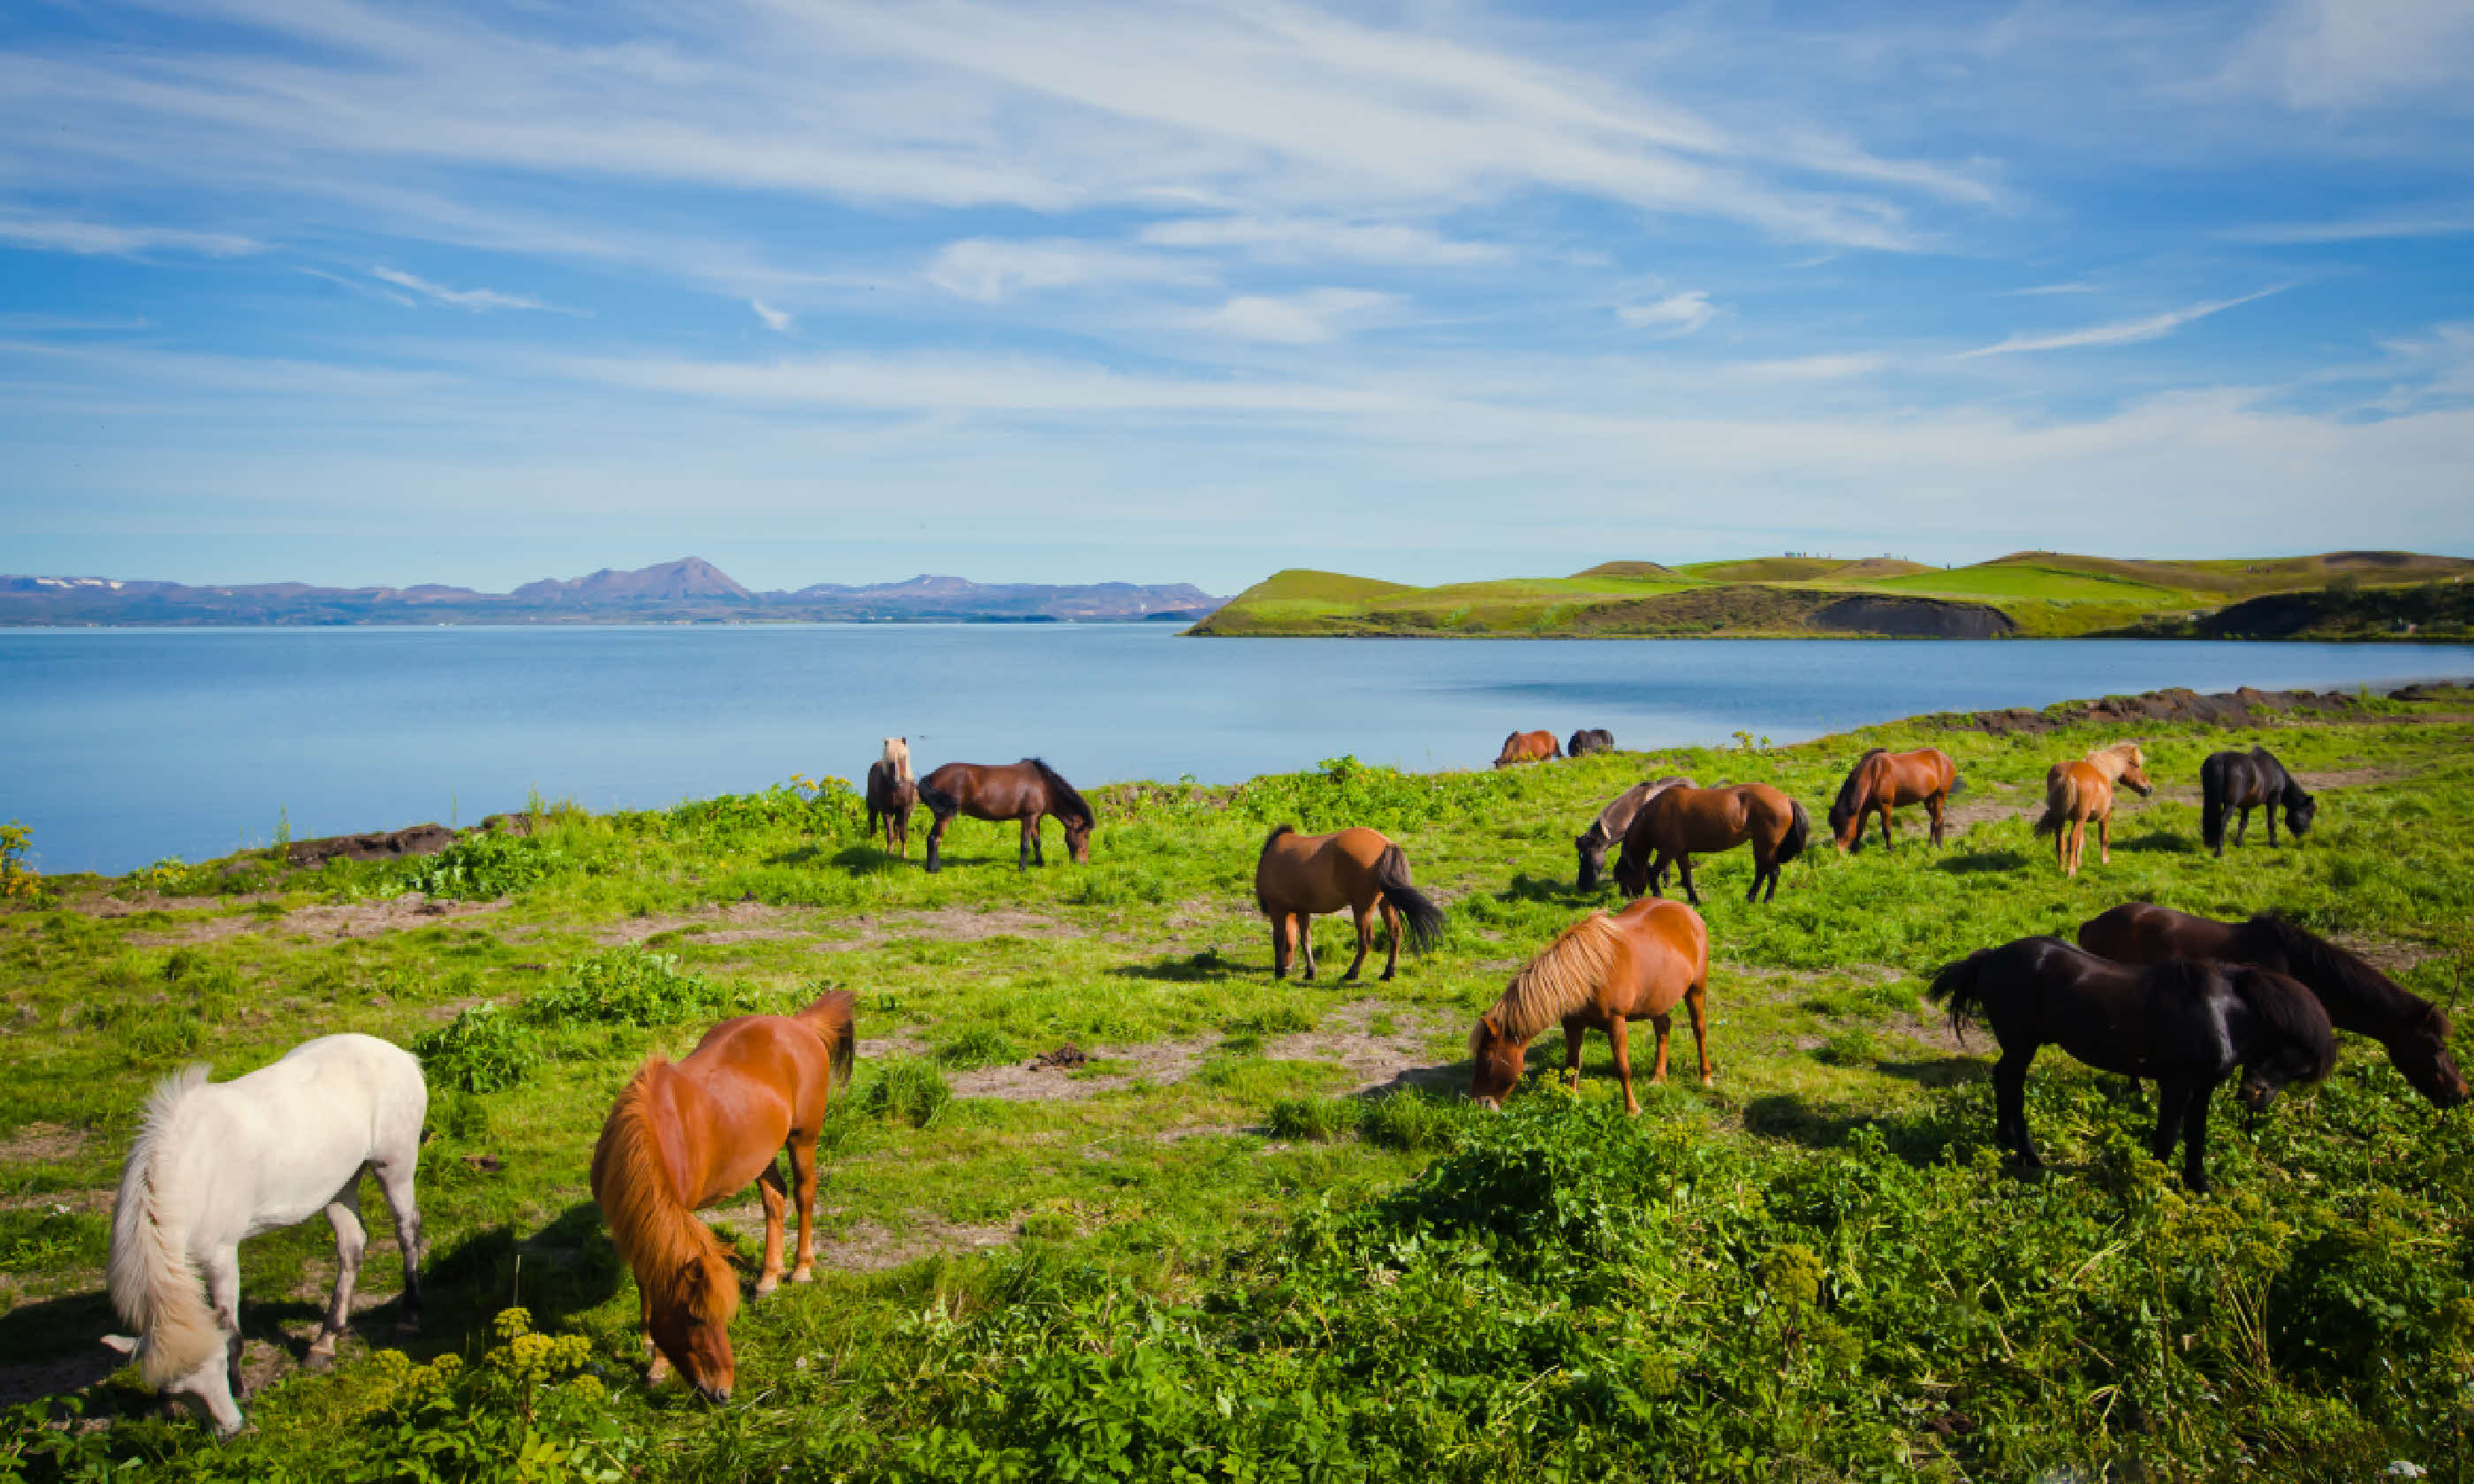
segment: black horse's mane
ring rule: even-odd
[[[2330,1007],[2341,1012],[2358,1009],[2379,1019],[2402,1018],[2411,1023],[2433,1010],[2429,1003],[2410,993],[2358,956],[2305,930],[2274,913],[2259,913],[2247,920],[2242,931],[2255,943],[2269,946],[2286,961],[2289,973],[2339,1003]]]
[[[1852,814],[1860,801],[1860,781],[1865,764],[1876,756],[1886,754],[1888,749],[1877,747],[1869,750],[1852,766],[1843,782],[1830,812],[1834,824]]]
[[[2304,1078],[2314,1082],[2326,1076],[2335,1064],[2336,1044],[2329,1018],[2315,994],[2287,976],[2267,970],[2245,968],[2226,971],[2233,990],[2280,1040],[2302,1045],[2312,1056],[2312,1068]]]
[[[1079,819],[1086,828],[1096,825],[1096,814],[1079,792],[1041,758],[1032,757],[1022,759],[1039,774],[1052,796],[1051,812],[1064,818],[1069,811]],[[1066,808],[1055,807],[1061,802]]]

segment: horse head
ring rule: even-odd
[[[1499,1110],[1502,1099],[1518,1081],[1524,1069],[1525,1046],[1504,1032],[1491,1013],[1480,1017],[1470,1036],[1472,1073],[1469,1096],[1482,1107]]]
[[[1607,841],[1594,826],[1591,829],[1575,838],[1574,843],[1578,858],[1577,891],[1589,891],[1598,887],[1603,877]]]
[[[2289,780],[2289,787],[2284,797],[2285,821],[2291,833],[2297,840],[2306,835],[2316,818],[2316,803],[2315,799]]]
[[[2238,1097],[2254,1113],[2265,1111],[2283,1088],[2295,1082],[2319,1082],[2333,1069],[2337,1050],[2333,1028],[2316,996],[2292,978],[2270,970],[2240,966],[2223,969],[2235,992],[2251,1011],[2259,1026],[2244,1055]]]
[[[1621,891],[1628,897],[1637,898],[1646,893],[1650,884],[1649,862],[1646,858],[1633,854],[1628,839],[1625,848],[1620,853],[1613,869],[1613,878]]]
[[[1075,864],[1088,864],[1090,837],[1096,826],[1096,819],[1088,814],[1080,816],[1060,816],[1059,822],[1063,828],[1070,857]]]
[[[2126,784],[2142,797],[2153,795],[2153,785],[2145,770],[2143,751],[2135,744],[2126,744],[2120,754],[2122,767],[2118,780]]]
[[[680,1263],[649,1297],[649,1333],[662,1354],[669,1358],[683,1377],[710,1401],[728,1401],[735,1384],[735,1359],[727,1329],[740,1301],[737,1276],[717,1243],[710,1242],[703,1251]]]
[[[228,1350],[218,1342],[209,1356],[182,1374],[162,1379],[157,1387],[163,1395],[190,1408],[206,1414],[219,1439],[229,1439],[240,1431],[246,1421],[230,1390]],[[104,1346],[148,1370],[151,1351],[147,1338],[109,1334],[102,1337]]]
[[[2429,1101],[2443,1109],[2465,1103],[2474,1091],[2449,1053],[2450,1021],[2444,1012],[2434,1006],[2409,1029],[2385,1041],[2391,1062]]]

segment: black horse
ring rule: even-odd
[[[871,764],[866,777],[865,798],[869,832],[873,836],[882,825],[886,850],[898,850],[907,859],[908,823],[919,798],[914,781],[901,776],[901,770],[890,760],[881,759]]]
[[[1565,750],[1567,757],[1576,758],[1589,754],[1613,751],[1614,744],[1611,731],[1603,729],[1582,729],[1574,731],[1568,739]]]
[[[2204,842],[2219,859],[2223,853],[2225,814],[2230,809],[2239,810],[2234,843],[2243,844],[2251,808],[2265,806],[2268,844],[2276,845],[2276,809],[2282,806],[2288,828],[2297,842],[2309,831],[2316,814],[2316,802],[2272,754],[2256,747],[2247,754],[2228,751],[2211,754],[2201,765]]]
[[[2159,1161],[2169,1160],[2176,1140],[2186,1143],[2182,1179],[2193,1191],[2206,1193],[2205,1137],[2208,1105],[2219,1083],[2240,1066],[2240,1098],[2254,1113],[2266,1109],[2284,1085],[2322,1079],[2334,1065],[2335,1043],[2329,1017],[2310,992],[2285,975],[2254,968],[2178,959],[2151,966],[2119,965],[2052,937],[2034,937],[1978,951],[1939,970],[1927,993],[1936,1003],[1947,1002],[1954,1031],[1978,1017],[1991,1024],[2001,1053],[1995,1069],[1998,1141],[2026,1168],[2041,1168],[2026,1128],[2023,1095],[2029,1064],[2044,1043],[2056,1043],[2083,1064],[2159,1084],[2158,1117],[2151,1149]]]

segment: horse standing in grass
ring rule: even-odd
[[[1767,784],[1748,784],[1706,789],[1684,786],[1661,791],[1647,799],[1628,826],[1613,876],[1629,897],[1661,891],[1668,865],[1678,866],[1687,901],[1699,906],[1692,876],[1690,855],[1728,850],[1750,841],[1756,868],[1746,900],[1773,899],[1783,866],[1801,856],[1809,837],[1809,818],[1803,805]],[[1769,898],[1759,895],[1766,879]]]
[[[2177,1140],[2185,1144],[2184,1183],[2196,1193],[2209,1189],[2205,1160],[2206,1119],[2213,1091],[2235,1068],[2241,1068],[2240,1098],[2256,1114],[2292,1082],[2317,1082],[2334,1066],[2335,1043],[2328,1015],[2307,989],[2285,975],[2258,969],[2178,959],[2152,966],[2121,965],[2050,937],[2035,937],[1978,951],[1938,971],[1927,998],[1948,1005],[1954,1031],[1976,1017],[1990,1022],[2001,1052],[1996,1066],[1997,1141],[2027,1168],[2042,1167],[2029,1137],[2023,1102],[2026,1072],[2037,1051],[2049,1041],[2098,1069],[2158,1081],[2158,1118],[2151,1145],[2155,1159],[2168,1161]]]
[[[590,1183],[619,1255],[636,1277],[652,1382],[659,1382],[672,1366],[708,1400],[727,1400],[735,1384],[735,1360],[727,1330],[740,1302],[738,1281],[723,1244],[694,1214],[757,1182],[765,1214],[764,1257],[754,1292],[767,1296],[782,1281],[786,1208],[795,1202],[798,1231],[791,1281],[813,1281],[812,1216],[815,1191],[815,1144],[829,1096],[849,1075],[854,1047],[851,991],[834,991],[792,1016],[740,1016],[716,1024],[682,1062],[651,1058],[618,1094],[593,1155]],[[773,1156],[785,1152],[791,1175],[787,1186]]]
[[[1604,729],[1583,729],[1574,730],[1566,744],[1565,751],[1567,757],[1574,758],[1613,750],[1614,744],[1611,731]]]
[[[2297,843],[2308,833],[2316,815],[2316,802],[2270,753],[2256,747],[2247,754],[2228,751],[2209,754],[2201,766],[2203,839],[2218,859],[2223,856],[2225,816],[2228,810],[2238,811],[2234,844],[2242,845],[2252,808],[2265,807],[2268,845],[2276,846],[2278,808],[2283,808],[2287,826]]]
[[[1426,953],[1445,922],[1441,908],[1412,885],[1404,853],[1377,830],[1356,827],[1320,836],[1301,836],[1285,824],[1270,831],[1259,854],[1254,887],[1258,907],[1271,922],[1274,978],[1286,977],[1293,943],[1302,961],[1301,980],[1313,980],[1316,970],[1311,943],[1311,915],[1349,910],[1357,934],[1357,952],[1341,982],[1356,982],[1369,951],[1377,908],[1391,938],[1382,980],[1394,978],[1404,937],[1414,952]]]
[[[1701,1082],[1710,1086],[1716,1071],[1707,1046],[1708,931],[1699,915],[1685,905],[1661,899],[1642,899],[1613,915],[1595,912],[1564,931],[1519,970],[1496,1004],[1482,1016],[1471,1032],[1472,1099],[1494,1108],[1522,1075],[1525,1046],[1548,1024],[1560,1019],[1565,1034],[1568,1074],[1577,1092],[1585,1036],[1592,1028],[1608,1034],[1627,1113],[1637,1113],[1627,1038],[1629,1021],[1645,1017],[1656,1027],[1656,1051],[1650,1081],[1665,1081],[1672,1009],[1679,1000],[1686,1005],[1696,1040]]]
[[[1492,767],[1500,769],[1523,762],[1551,760],[1564,755],[1553,733],[1543,730],[1509,733]]]
[[[957,814],[992,822],[1018,820],[1022,827],[1017,869],[1045,864],[1040,840],[1041,818],[1053,815],[1060,822],[1071,860],[1087,865],[1089,836],[1096,824],[1096,815],[1080,794],[1043,760],[1035,757],[1006,765],[946,763],[916,781],[917,796],[934,818],[927,841],[925,867],[931,874],[941,870],[940,842]]]
[[[1599,885],[1605,871],[1605,850],[1622,840],[1631,822],[1647,800],[1672,787],[1696,787],[1689,778],[1670,776],[1659,779],[1636,784],[1606,805],[1574,842],[1578,857],[1577,891],[1591,891]]]
[[[1861,851],[1867,816],[1879,812],[1884,850],[1893,849],[1891,811],[1896,806],[1922,802],[1930,818],[1930,843],[1938,849],[1944,841],[1946,801],[1961,787],[1954,762],[1948,754],[1933,747],[1899,754],[1877,748],[1865,753],[1847,777],[1827,817],[1835,843],[1842,851]]]
[[[919,798],[911,773],[906,737],[885,738],[883,756],[869,767],[866,778],[865,799],[871,836],[882,826],[886,850],[898,850],[907,858],[908,823]]]
[[[157,1084],[122,1174],[114,1211],[107,1281],[114,1308],[138,1333],[105,1337],[107,1346],[134,1357],[146,1384],[206,1410],[222,1437],[240,1429],[239,1242],[248,1235],[303,1221],[323,1209],[335,1231],[339,1271],[326,1317],[304,1363],[311,1370],[326,1370],[347,1327],[367,1236],[356,1209],[362,1171],[374,1171],[396,1220],[404,1274],[402,1324],[419,1327],[422,1224],[413,1186],[427,1093],[418,1062],[401,1048],[367,1036],[346,1034],[305,1041],[265,1067],[220,1085],[206,1082],[206,1066],[194,1065]]]
[[[2046,785],[2046,810],[2033,828],[2038,837],[2050,833],[2056,838],[2057,864],[2066,876],[2075,876],[2080,866],[2087,824],[2096,823],[2099,841],[2100,863],[2109,864],[2109,824],[2116,781],[2126,784],[2143,797],[2153,793],[2138,743],[2124,742],[2090,752],[2083,759],[2054,764],[2049,771]]]
[[[2255,967],[2291,976],[2316,996],[2336,1029],[2370,1037],[2383,1044],[2391,1063],[2425,1098],[2443,1109],[2467,1102],[2470,1087],[2449,1053],[2450,1019],[2439,1008],[2405,990],[2363,959],[2274,915],[2262,913],[2241,922],[2226,922],[2136,901],[2117,906],[2080,925],[2076,937],[2081,947],[2117,962],[2147,965],[2183,957]]]

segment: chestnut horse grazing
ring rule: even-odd
[[[1750,840],[1756,867],[1746,900],[1774,899],[1782,867],[1802,855],[1809,837],[1809,818],[1803,805],[1767,784],[1748,784],[1706,789],[1682,786],[1657,793],[1643,803],[1626,830],[1614,874],[1618,885],[1633,898],[1646,891],[1661,893],[1667,866],[1678,866],[1687,901],[1699,906],[1692,876],[1690,855],[1728,850]],[[1760,897],[1764,879],[1768,884],[1768,899]]]
[[[1493,766],[1499,769],[1521,762],[1549,760],[1564,755],[1561,747],[1552,733],[1544,730],[1515,732],[1508,736]]]
[[[1589,891],[1599,886],[1605,870],[1605,857],[1608,847],[1621,842],[1631,822],[1646,800],[1672,787],[1696,787],[1689,778],[1670,776],[1635,785],[1605,806],[1583,833],[1574,839],[1579,861],[1576,890]]]
[[[2195,1192],[2206,1193],[2205,1135],[2208,1106],[2216,1087],[2238,1066],[2242,1071],[2240,1097],[2253,1113],[2262,1112],[2289,1083],[2318,1081],[2334,1066],[2335,1044],[2328,1016],[2308,991],[2287,976],[2258,969],[2178,959],[2152,966],[2120,965],[2050,937],[2035,937],[1978,951],[1940,970],[1926,993],[1936,1003],[1947,1002],[1954,1031],[1976,1017],[1990,1022],[2001,1052],[1995,1069],[1997,1141],[2027,1168],[2041,1167],[2026,1128],[2023,1095],[2029,1063],[2044,1043],[2056,1043],[2087,1065],[2159,1083],[2158,1120],[2151,1147],[2155,1159],[2167,1161],[2176,1141],[2185,1142],[2184,1183]]]
[[[834,991],[793,1016],[750,1015],[721,1021],[679,1063],[651,1057],[618,1095],[594,1152],[590,1182],[618,1251],[635,1274],[651,1366],[647,1380],[659,1381],[672,1366],[708,1400],[727,1400],[736,1377],[728,1327],[740,1302],[738,1281],[722,1244],[692,1212],[723,1201],[755,1181],[766,1213],[764,1257],[755,1291],[760,1298],[777,1288],[783,1268],[786,1207],[795,1201],[798,1230],[792,1282],[813,1281],[812,1214],[815,1192],[814,1147],[830,1093],[849,1077],[854,1045],[852,991]],[[788,1186],[774,1161],[776,1150],[787,1152],[790,1175]]]
[[[1341,982],[1356,982],[1369,951],[1376,908],[1391,935],[1383,980],[1394,978],[1404,935],[1413,952],[1425,953],[1445,922],[1441,907],[1412,886],[1408,863],[1399,848],[1374,829],[1356,827],[1320,836],[1302,836],[1285,824],[1270,831],[1258,857],[1255,891],[1258,907],[1272,922],[1274,978],[1286,976],[1293,944],[1302,960],[1301,980],[1313,980],[1316,970],[1311,943],[1311,915],[1349,910],[1358,935],[1356,955]]]
[[[1038,826],[1043,816],[1055,816],[1062,826],[1071,860],[1087,865],[1089,837],[1097,818],[1081,795],[1041,759],[1026,758],[1009,765],[945,764],[916,781],[916,794],[934,818],[927,841],[925,867],[931,874],[941,870],[940,841],[958,813],[991,822],[1021,821],[1018,869],[1044,862]]]
[[[869,832],[874,834],[882,824],[886,850],[897,850],[907,858],[908,823],[917,802],[917,792],[911,773],[906,737],[885,738],[883,757],[871,764],[867,774],[865,793]]]
[[[2274,915],[2260,913],[2242,922],[2226,922],[2137,901],[2115,907],[2081,925],[2076,936],[2081,947],[2119,963],[2150,964],[2181,957],[2252,966],[2291,976],[2316,996],[2335,1028],[2381,1041],[2392,1064],[2426,1099],[2444,1109],[2468,1100],[2469,1085],[2449,1053],[2450,1020],[2438,1007],[2406,991],[2361,958]]]
[[[2202,762],[2201,778],[2203,799],[2202,828],[2204,842],[2219,859],[2223,854],[2225,816],[2228,810],[2239,811],[2234,844],[2242,845],[2253,807],[2265,808],[2268,845],[2276,846],[2277,809],[2283,808],[2287,826],[2297,843],[2306,835],[2316,817],[2316,802],[2267,750],[2256,748],[2246,754],[2229,751],[2213,754]]]
[[[2056,838],[2057,864],[2066,876],[2075,876],[2080,866],[2087,823],[2095,821],[2099,838],[2100,863],[2109,864],[2109,822],[2113,804],[2113,785],[2118,779],[2145,797],[2152,792],[2139,746],[2134,742],[2124,742],[2090,752],[2083,759],[2054,764],[2049,771],[2046,785],[2046,810],[2033,828],[2038,837],[2050,833]]]
[[[1947,798],[1961,787],[1955,766],[1949,755],[1937,749],[1928,748],[1901,754],[1878,748],[1865,753],[1849,774],[1827,816],[1836,846],[1843,851],[1861,851],[1867,816],[1879,812],[1884,850],[1893,849],[1891,812],[1895,806],[1923,802],[1930,819],[1930,843],[1938,849],[1944,842],[1944,809]]]
[[[1576,758],[1593,754],[1613,751],[1614,743],[1611,731],[1604,729],[1583,729],[1574,730],[1566,744],[1565,751],[1568,757]]]
[[[1698,1048],[1701,1083],[1710,1085],[1715,1069],[1707,1046],[1708,931],[1699,915],[1685,905],[1661,899],[1642,899],[1613,915],[1593,913],[1561,934],[1517,972],[1497,1003],[1480,1017],[1471,1035],[1472,1099],[1494,1108],[1522,1074],[1525,1047],[1547,1024],[1560,1019],[1565,1034],[1568,1073],[1577,1091],[1586,1032],[1593,1028],[1608,1034],[1627,1113],[1637,1113],[1627,1038],[1628,1021],[1647,1017],[1656,1029],[1656,1052],[1650,1081],[1665,1081],[1672,1007],[1680,1000],[1686,1006]]]

